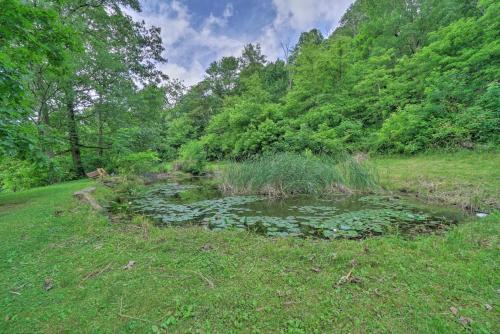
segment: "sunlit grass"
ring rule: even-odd
[[[481,152],[461,151],[463,152],[445,153],[446,152],[422,154],[415,156],[404,156],[378,157],[371,160],[379,175],[381,185],[388,189],[415,194],[420,198],[431,202],[457,206],[468,211],[482,210],[487,211],[500,210],[500,152]]]

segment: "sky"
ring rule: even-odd
[[[141,0],[142,13],[130,13],[135,20],[144,20],[146,24],[161,27],[161,34],[168,62],[160,66],[163,72],[173,78],[179,79],[189,86],[202,80],[206,69],[210,63],[225,56],[239,56],[245,44],[252,43],[259,43],[268,60],[273,61],[284,56],[281,44],[293,46],[302,32],[318,27],[326,37],[337,26],[340,18],[354,0]]]

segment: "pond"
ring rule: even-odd
[[[348,196],[344,195],[327,196],[323,197],[301,196],[277,200],[273,200],[260,196],[224,196],[209,179],[186,179],[153,185],[134,199],[130,207],[133,212],[142,214],[151,218],[160,225],[169,226],[180,226],[198,224],[216,231],[225,229],[248,230],[272,237],[287,236],[312,237],[331,239],[340,238],[360,238],[385,234],[395,234],[412,235],[442,231],[461,220],[461,215],[456,211],[422,205],[409,199],[397,196],[363,195]]]

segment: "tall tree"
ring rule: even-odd
[[[218,61],[212,62],[206,72],[207,76],[205,81],[210,85],[211,93],[215,95],[220,98],[230,95],[236,89],[238,81],[239,67],[239,60],[235,57],[224,57]]]
[[[58,66],[64,59],[65,50],[71,50],[77,48],[71,37],[71,29],[65,26],[54,9],[46,6],[32,6],[30,3],[18,0],[2,0],[0,4],[0,137],[0,158],[4,155],[21,155],[30,156],[33,151],[36,139],[33,135],[28,121],[30,116],[29,112],[32,101],[29,92],[29,83],[34,73],[30,70],[37,66]]]
[[[126,103],[127,95],[120,95],[121,99],[116,99],[118,90],[129,87],[126,91],[132,96],[137,84],[146,85],[150,83],[160,83],[165,78],[156,67],[156,63],[165,61],[162,55],[163,50],[158,28],[147,29],[143,23],[134,22],[131,17],[123,12],[122,6],[127,6],[133,9],[139,9],[138,1],[128,1],[110,0],[93,3],[71,1],[58,8],[62,15],[65,23],[73,27],[75,35],[85,47],[79,52],[67,52],[64,66],[64,75],[55,78],[56,84],[63,92],[64,103],[68,143],[71,154],[75,175],[80,176],[84,174],[82,159],[81,148],[95,149],[102,158],[104,150],[109,148],[105,142],[104,133],[106,118],[105,111],[113,110],[110,105],[117,105],[117,109],[126,112],[127,108],[121,107]],[[97,138],[88,143],[82,143],[80,129],[90,114],[95,114],[97,122]]]

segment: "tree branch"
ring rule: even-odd
[[[95,146],[91,146],[80,144],[78,144],[79,147],[93,149],[111,149],[111,147],[103,147]]]

